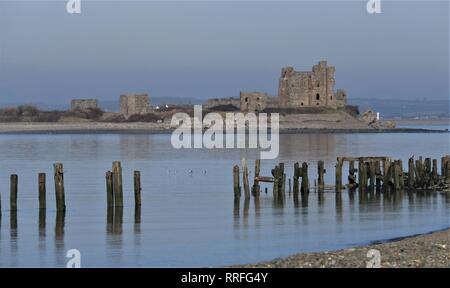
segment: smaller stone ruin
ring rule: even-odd
[[[126,118],[128,118],[133,115],[142,115],[150,113],[150,102],[148,94],[125,94],[120,96],[120,111],[122,115]]]
[[[71,111],[79,111],[86,112],[92,109],[98,109],[98,100],[94,99],[73,99],[71,102]]]

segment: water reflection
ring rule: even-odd
[[[56,257],[55,261],[57,266],[60,267],[64,267],[65,255],[64,235],[65,233],[65,213],[67,213],[63,210],[57,210],[56,214],[55,225],[55,230],[54,228],[55,236],[54,242],[55,244],[55,257]]]

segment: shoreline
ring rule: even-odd
[[[0,134],[168,134],[172,133],[175,129],[164,123],[146,123],[142,122],[124,123],[105,123],[99,122],[77,123],[42,123],[0,123]],[[449,133],[448,130],[425,129],[419,128],[403,128],[385,129],[363,128],[292,128],[280,127],[279,134],[316,134],[323,133],[327,134],[350,133]]]
[[[373,257],[367,257],[368,251],[372,249],[377,249],[380,253],[380,268],[450,268],[450,227],[439,230],[419,234],[377,241],[373,241],[366,245],[331,251],[299,253],[284,257],[252,264],[237,265],[231,267],[250,268],[366,268],[367,263]]]

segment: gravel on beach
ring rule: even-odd
[[[253,267],[264,268],[363,268],[376,266],[377,262],[380,268],[450,268],[450,229],[429,234],[410,237],[383,243],[329,252],[307,253],[296,254],[288,257],[260,263],[239,266],[245,268]],[[379,262],[377,259],[377,251],[369,251],[374,248],[379,251]]]

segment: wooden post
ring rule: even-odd
[[[63,164],[59,163],[55,163],[54,166],[54,175],[55,189],[56,209],[62,211],[66,211],[65,200],[64,177],[64,175]]]
[[[318,162],[318,192],[323,192],[324,190],[324,175],[325,171],[324,166],[324,161],[320,160]]]
[[[293,186],[293,193],[294,195],[298,195],[299,193],[299,183],[300,171],[299,164],[297,161],[294,165],[294,169]]]
[[[260,159],[256,159],[255,162],[255,166],[254,181],[252,189],[252,193],[254,197],[258,197],[260,193],[260,187],[258,178],[260,173]]]
[[[341,192],[342,188],[342,169],[343,163],[342,158],[338,157],[337,160],[337,162],[335,166],[335,178],[336,176],[335,182],[335,186],[336,192]]]
[[[117,207],[123,207],[123,192],[122,173],[122,169],[120,161],[114,161],[112,165],[113,181],[114,202],[114,206]]]
[[[18,175],[14,174],[12,175],[10,175],[10,209],[13,210],[17,210],[17,200],[18,182]]]
[[[235,198],[239,198],[241,194],[240,189],[240,183],[239,166],[237,165],[236,164],[233,168],[233,180],[234,196]]]
[[[105,176],[106,180],[106,184],[107,200],[107,207],[113,207],[114,205],[114,201],[113,182],[113,174],[111,171],[107,171]]]
[[[450,159],[447,159],[446,163],[445,174],[445,182],[449,184],[450,184],[450,161],[449,161]]]
[[[135,202],[135,207],[137,207],[141,206],[141,184],[140,171],[134,171],[134,184]]]
[[[433,159],[432,162],[432,179],[433,185],[437,184],[439,179],[438,172],[437,163],[437,159]]]
[[[364,160],[364,158],[360,157],[358,163],[358,168],[359,176],[358,174],[359,187],[361,191],[365,191],[367,187],[367,173],[366,164]]]
[[[39,209],[46,209],[46,174],[44,173],[39,173],[38,176],[38,189],[39,205]]]
[[[309,194],[309,186],[308,169],[308,164],[305,162],[302,163],[301,174],[302,179],[301,186],[301,190],[302,194],[307,193],[305,194]]]
[[[414,187],[415,183],[415,174],[414,159],[412,156],[408,161],[408,186],[411,190]]]
[[[390,173],[390,167],[391,163],[390,158],[386,157],[383,162],[383,187],[385,190],[389,187]]]
[[[378,191],[381,187],[381,176],[382,178],[381,172],[380,161],[376,161],[374,162],[375,168],[375,178],[376,176],[375,182],[375,186],[377,190]]]
[[[423,188],[424,183],[423,180],[423,165],[421,160],[416,160],[415,166],[415,172],[416,186],[422,188]]]
[[[431,158],[425,158],[424,164],[424,168],[425,186],[427,187],[429,187],[433,184],[431,183],[432,177],[432,163]]]
[[[245,158],[242,159],[243,177],[243,184],[245,196],[247,198],[251,197],[250,196],[249,182],[248,175],[248,169],[247,162]]]
[[[401,174],[401,170],[399,162],[397,160],[395,161],[394,162],[393,172],[394,180],[394,189],[395,191],[399,191],[401,188],[400,179],[402,172]]]
[[[272,174],[274,178],[273,187],[273,197],[276,201],[278,199],[279,193],[279,187],[280,179],[279,174],[280,174],[279,170],[280,170],[278,165],[276,165],[272,171]]]
[[[368,164],[369,169],[370,185],[370,190],[374,190],[375,188],[376,169],[375,165],[375,161],[369,161]]]
[[[280,183],[281,181],[280,185],[279,183],[280,189],[279,188],[280,199],[284,199],[285,197],[285,188],[286,176],[284,172],[284,163],[279,163],[280,173],[279,178],[280,176]]]

